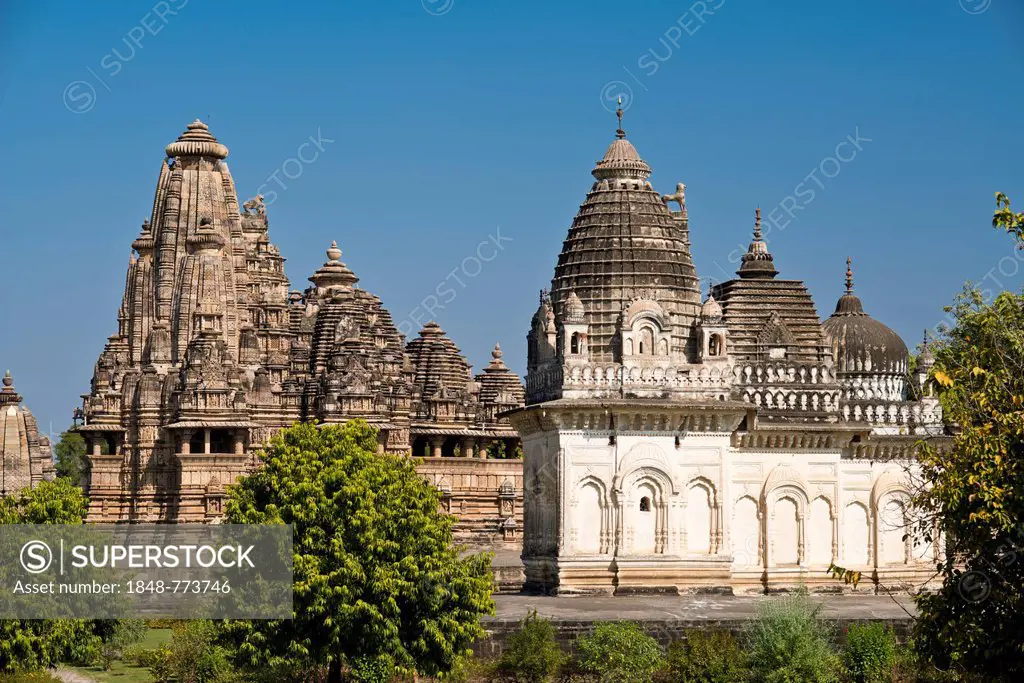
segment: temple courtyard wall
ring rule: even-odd
[[[603,621],[635,621],[663,646],[686,636],[687,630],[696,628],[727,630],[741,637],[757,612],[757,605],[778,596],[665,595],[601,597],[597,596],[557,596],[495,595],[496,614],[483,620],[486,635],[474,644],[474,652],[485,659],[500,656],[507,644],[509,636],[519,629],[521,621],[533,610],[540,616],[551,621],[556,630],[556,639],[565,650],[573,651],[577,637],[590,632]],[[867,594],[811,596],[822,605],[821,619],[833,624],[840,642],[848,626],[857,623],[880,622],[892,628],[901,641],[907,638],[916,610],[910,597]]]

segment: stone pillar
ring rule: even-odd
[[[95,437],[91,437],[90,439],[92,455],[95,456],[102,456],[102,443],[100,439]]]
[[[187,430],[179,431],[181,441],[180,448],[180,453],[184,455],[189,455],[191,452],[191,438],[192,432]]]
[[[444,441],[444,437],[433,437],[430,439],[431,449],[432,450],[431,455],[434,457],[442,457],[442,450]]]
[[[211,429],[203,429],[204,439],[204,454],[211,454]]]
[[[488,455],[488,449],[490,445],[491,441],[490,439],[480,439],[479,446],[478,455],[480,459],[487,459]]]
[[[240,456],[244,455],[245,449],[245,439],[243,434],[237,431],[234,436],[234,454]]]
[[[462,456],[468,458],[472,458],[476,455],[474,450],[476,443],[476,439],[471,437],[464,439],[462,451]]]

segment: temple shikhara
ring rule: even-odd
[[[255,466],[254,451],[277,431],[301,420],[330,424],[360,417],[380,429],[379,452],[417,455],[421,473],[440,489],[446,508],[459,516],[458,537],[473,543],[518,543],[522,508],[521,461],[515,459],[519,438],[502,413],[523,405],[524,389],[495,346],[490,364],[476,378],[458,348],[435,323],[426,324],[418,338],[406,343],[380,299],[357,286],[358,278],[344,262],[336,242],[329,245],[326,263],[309,277],[312,287],[291,292],[280,252],[269,240],[267,212],[260,196],[240,205],[226,161],[228,149],[198,120],[165,150],[150,216],[134,241],[116,328],[96,364],[90,392],[84,399],[84,423],[79,429],[90,445],[89,522],[214,520],[222,514],[226,485]]]
[[[39,434],[36,420],[30,410],[22,405],[22,396],[17,393],[12,375],[8,369],[0,381],[0,496],[4,496],[54,478],[54,466],[48,437]]]
[[[290,288],[281,253],[269,240],[267,210],[260,196],[240,204],[227,163],[228,149],[198,120],[165,149],[151,213],[133,243],[117,326],[97,362],[80,429],[90,448],[90,522],[214,521],[222,515],[226,486],[257,465],[255,451],[277,431],[301,420],[332,424],[360,417],[379,429],[379,451],[415,457],[420,473],[441,491],[444,508],[457,516],[459,540],[521,551],[526,588],[548,592],[761,591],[802,585],[837,588],[826,570],[833,564],[862,572],[864,585],[922,583],[931,577],[938,546],[908,535],[908,504],[915,480],[915,449],[923,438],[947,448],[941,409],[927,378],[933,360],[927,348],[914,360],[900,336],[873,318],[855,292],[852,263],[846,260],[846,289],[825,321],[805,285],[768,249],[758,209],[752,211],[752,239],[733,279],[703,288],[691,256],[691,231],[683,182],[665,196],[653,189],[650,168],[625,136],[620,109],[616,137],[591,172],[595,179],[570,228],[530,326],[525,389],[495,346],[490,363],[475,376],[456,344],[433,322],[407,341],[379,298],[361,288],[335,242],[303,291]],[[7,378],[0,399],[5,466],[21,483],[47,476],[48,448]]]
[[[648,180],[651,170],[622,131],[620,108],[617,135],[592,172],[595,179],[567,234],[549,291],[543,291],[528,334],[527,406],[510,416],[523,441],[525,501],[523,558],[527,588],[559,593],[711,590],[756,591],[800,585],[837,587],[827,570],[832,563],[863,572],[865,583],[920,583],[932,577],[937,546],[908,536],[907,501],[914,485],[914,447],[922,437],[944,442],[941,408],[926,381],[931,354],[923,352],[911,377],[909,349],[895,332],[869,316],[853,289],[852,271],[847,261],[846,290],[824,323],[802,281],[782,277],[762,233],[759,210],[755,212],[752,238],[734,279],[713,285],[704,298],[690,251],[691,235],[683,183],[670,195],[659,195]]]

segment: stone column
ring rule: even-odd
[[[91,437],[90,439],[92,455],[95,456],[102,456],[102,443],[99,438]]]
[[[480,439],[478,447],[478,457],[481,459],[487,459],[488,455],[488,449],[490,445],[491,441],[490,439]]]
[[[464,439],[463,443],[462,452],[462,456],[468,458],[473,458],[475,455],[474,449],[476,442],[475,438],[471,437]]]
[[[204,439],[204,454],[211,454],[211,429],[203,429]]]
[[[444,437],[432,437],[430,441],[432,452],[432,457],[442,457],[442,450],[444,441]]]
[[[180,430],[179,432],[181,441],[179,452],[184,455],[189,455],[191,452],[191,440],[192,432],[188,430]]]
[[[245,449],[245,441],[244,437],[240,432],[236,432],[234,436],[234,453],[239,456],[244,455]]]

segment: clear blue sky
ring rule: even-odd
[[[912,349],[966,280],[994,276],[1007,288],[1019,289],[1024,279],[1008,238],[989,228],[994,192],[1002,189],[1024,206],[1022,119],[1024,108],[1024,3],[1014,0],[790,0],[706,0],[715,13],[697,17],[689,2],[419,0],[317,3],[191,0],[87,2],[6,1],[0,4],[0,264],[0,369],[8,367],[44,429],[68,425],[106,337],[114,332],[131,242],[149,213],[163,147],[199,116],[230,149],[229,163],[241,195],[249,198],[312,135],[332,139],[312,164],[284,166],[290,178],[270,208],[271,239],[281,247],[293,286],[301,288],[336,238],[346,261],[400,321],[498,230],[511,241],[473,277],[448,278],[458,295],[434,316],[480,370],[496,340],[517,372],[525,369],[525,336],[540,288],[548,284],[566,229],[592,181],[589,172],[613,136],[615,121],[604,98],[632,90],[625,126],[663,193],[686,182],[696,265],[702,278],[725,279],[736,267],[729,254],[748,241],[755,205],[769,212],[805,182],[793,222],[767,236],[781,276],[806,280],[825,318],[841,292],[845,257],[854,257],[857,290],[869,312],[901,333]],[[822,162],[856,131],[869,141],[838,150],[850,162]]]

